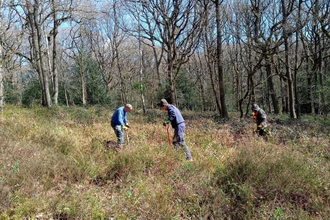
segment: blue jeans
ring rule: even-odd
[[[116,125],[111,122],[111,126],[113,129],[116,135],[117,139],[117,143],[119,144],[123,144],[124,142],[124,136],[123,132],[122,127],[121,125]]]
[[[186,144],[184,140],[185,123],[179,123],[174,129],[174,133],[173,144],[178,151],[182,145],[183,149],[184,148],[186,155],[186,159],[190,159],[192,158],[191,155],[189,148]]]

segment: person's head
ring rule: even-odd
[[[124,107],[124,111],[126,112],[130,112],[132,109],[132,105],[130,104],[126,104]]]
[[[163,110],[167,110],[168,102],[167,103],[166,99],[161,99],[160,103],[158,104],[161,109]]]
[[[259,106],[257,104],[253,104],[252,107],[252,111],[258,111],[259,110]]]

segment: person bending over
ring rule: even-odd
[[[111,126],[116,134],[118,146],[118,147],[116,148],[121,149],[124,143],[124,136],[123,131],[126,130],[124,131],[128,130],[129,126],[128,127],[128,122],[127,117],[128,119],[128,113],[132,110],[132,106],[131,104],[127,104],[124,106],[122,106],[116,109],[111,118]]]
[[[174,130],[173,144],[176,149],[179,150],[181,146],[184,147],[185,152],[186,154],[186,158],[188,161],[192,161],[192,158],[189,147],[186,144],[184,139],[185,123],[184,119],[179,109],[173,105],[167,103],[166,99],[161,99],[159,105],[161,109],[168,112],[168,119],[162,124],[167,127],[167,124],[171,123],[171,125]]]

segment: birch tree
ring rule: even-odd
[[[56,57],[57,43],[56,38],[58,31],[58,27],[70,17],[67,13],[71,12],[72,1],[53,0],[49,1],[45,0],[36,1],[32,0],[21,1],[13,0],[11,3],[11,7],[19,17],[22,28],[22,32],[24,35],[24,39],[27,39],[27,46],[24,50],[22,47],[18,50],[14,52],[28,61],[33,69],[38,73],[40,86],[42,91],[42,105],[46,107],[51,107],[53,103],[51,97],[51,87],[53,92],[53,99],[55,104],[57,104],[58,92],[58,81],[56,67]]]

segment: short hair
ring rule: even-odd
[[[253,104],[252,106],[252,110],[258,110],[259,108],[260,107],[256,104]]]
[[[132,105],[130,104],[126,104],[125,107],[128,108],[132,109]]]
[[[167,103],[166,99],[161,99],[160,103],[157,105],[161,107],[166,106],[168,105],[168,101]]]

